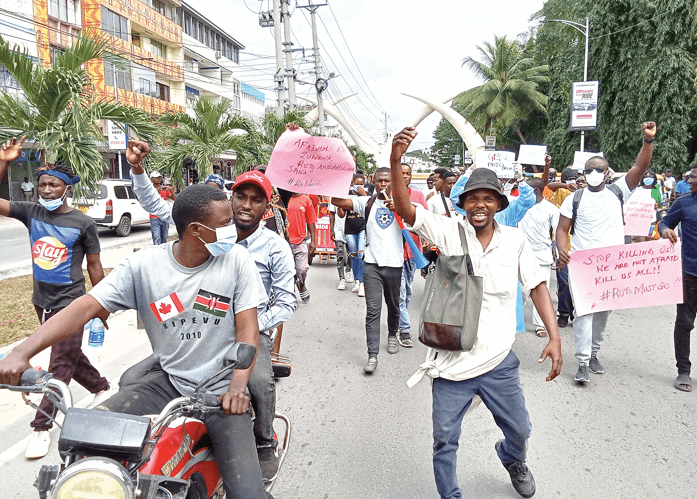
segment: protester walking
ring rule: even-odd
[[[315,225],[317,221],[316,209],[309,197],[305,194],[293,193],[289,201],[287,212],[289,227],[289,233],[291,249],[295,259],[296,273],[296,282],[302,303],[307,303],[310,299],[310,293],[306,285],[307,275],[309,268],[309,255],[314,255],[316,247]],[[306,241],[309,232],[310,238],[309,249]]]

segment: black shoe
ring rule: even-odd
[[[528,498],[533,497],[536,491],[536,486],[534,478],[530,470],[524,462],[515,462],[511,463],[502,463],[504,467],[508,472],[513,486],[517,493],[523,497]],[[499,440],[495,445],[495,450],[502,444],[502,440]]]
[[[561,315],[560,315],[557,320],[557,324],[559,328],[564,328],[568,326],[569,320],[569,316]]]

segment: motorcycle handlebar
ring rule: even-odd
[[[52,379],[52,374],[45,371],[29,369],[22,373],[19,386],[4,384],[0,384],[0,389],[6,389],[12,391],[20,392],[39,393],[44,391],[47,382]]]
[[[211,393],[204,393],[199,395],[201,403],[205,406],[210,407],[221,407],[221,400],[219,400],[217,396]]]

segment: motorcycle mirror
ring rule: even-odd
[[[229,349],[224,358],[227,363],[231,363],[235,362],[237,365],[237,369],[244,370],[250,367],[255,358],[256,352],[256,347],[247,343],[237,342]]]

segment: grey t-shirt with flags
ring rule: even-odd
[[[225,354],[236,341],[235,314],[250,309],[255,309],[268,299],[254,261],[245,249],[236,244],[226,255],[210,258],[201,266],[194,268],[183,267],[174,259],[172,243],[146,248],[129,256],[89,292],[109,313],[124,309],[136,309],[140,314],[153,349],[154,355],[179,391],[188,396],[199,382],[222,368]],[[226,392],[231,374],[213,384],[207,388],[218,396]]]

